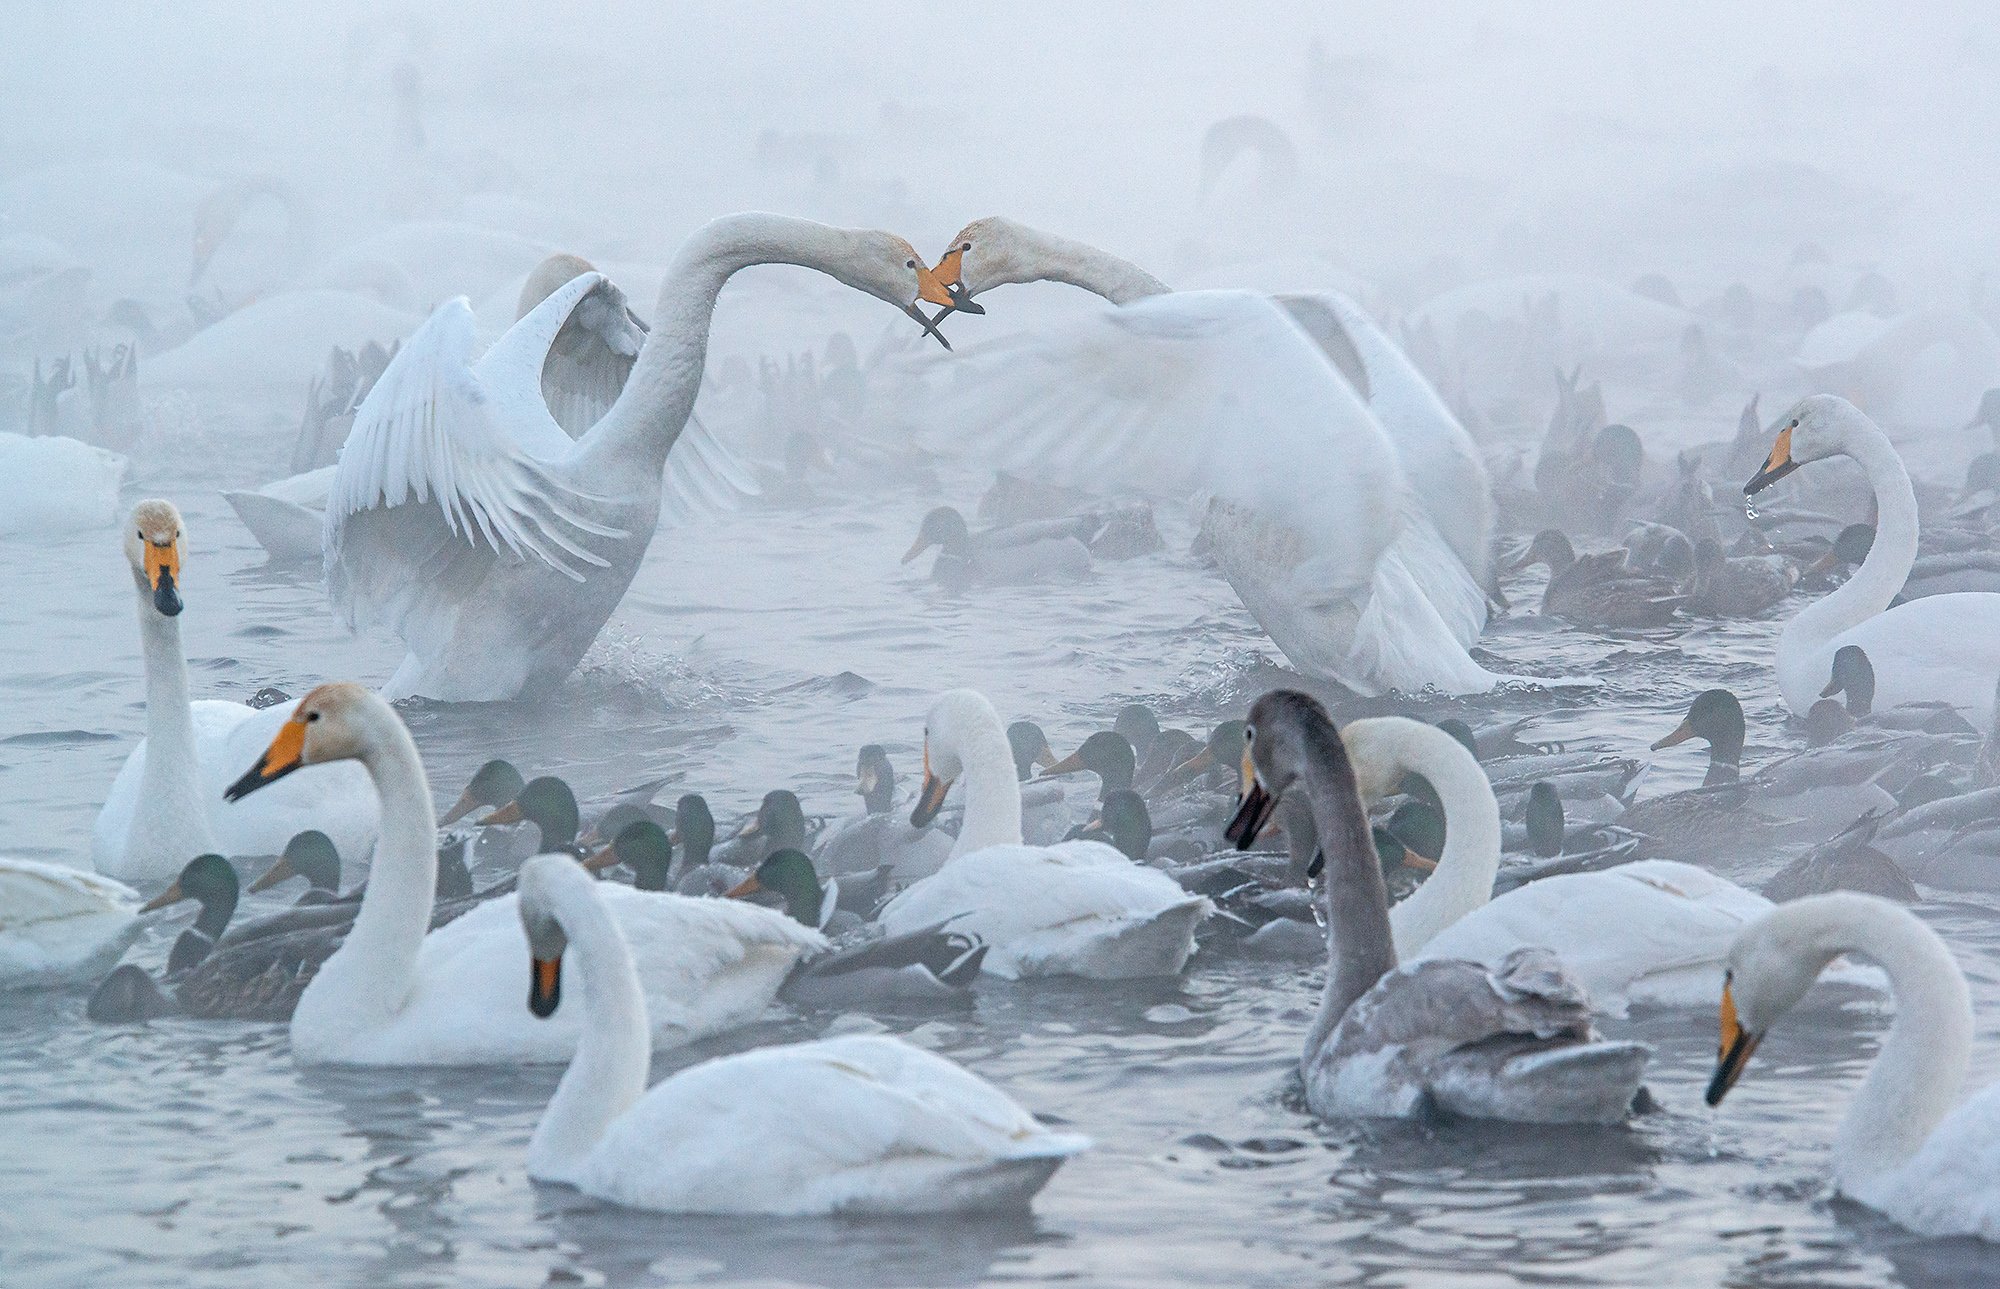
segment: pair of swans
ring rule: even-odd
[[[253,802],[226,802],[223,791],[287,721],[284,708],[256,709],[232,700],[193,700],[179,621],[186,599],[183,576],[187,534],[180,514],[171,503],[156,499],[140,502],[132,512],[122,541],[134,586],[146,682],[146,736],[127,758],[113,782],[92,829],[92,864],[101,873],[130,883],[165,884],[192,857],[211,852],[234,856],[277,855],[296,834],[311,828],[325,833],[343,856],[364,856],[376,839],[378,807],[365,775],[354,766],[291,784]]]
[[[701,380],[714,301],[731,275],[754,264],[791,263],[813,268],[925,321],[915,302],[949,303],[951,299],[907,241],[884,232],[835,228],[796,218],[752,213],[717,218],[688,238],[664,279],[654,323],[615,402],[576,440],[556,421],[543,392],[544,367],[572,312],[593,298],[603,278],[584,273],[553,292],[475,362],[473,310],[463,297],[446,302],[404,345],[362,405],[330,486],[324,548],[330,596],[352,626],[380,620],[393,628],[411,650],[384,692],[453,701],[490,701],[549,691],[569,675],[628,589],[663,510],[663,474],[677,456]]]
[[[954,782],[965,781],[963,826],[948,858],[938,871],[911,884],[883,906],[878,921],[889,936],[912,933],[943,924],[988,946],[983,970],[1004,979],[1064,975],[1111,979],[1179,974],[1193,950],[1195,928],[1212,908],[1207,898],[1189,893],[1164,872],[1136,864],[1113,847],[1088,839],[1038,847],[1023,843],[1020,787],[1006,730],[988,699],[973,690],[954,690],[937,698],[926,717],[923,783],[910,822],[919,827],[935,818]]]
[[[281,728],[227,792],[232,801],[265,792],[306,767],[359,768],[381,801],[381,835],[358,913],[345,940],[306,986],[291,1019],[292,1052],[302,1064],[443,1065],[562,1060],[575,1051],[593,982],[587,973],[581,982],[582,1004],[541,1022],[520,1012],[515,988],[528,963],[517,929],[518,894],[499,895],[428,935],[436,882],[436,815],[421,759],[401,719],[382,697],[357,684],[333,683],[317,687],[286,714]],[[780,912],[735,901],[704,900],[613,885],[601,898],[637,955],[653,1048],[673,1047],[749,1022],[764,1011],[801,955],[825,948],[825,938]],[[315,768],[302,781],[328,773]]]
[[[1977,730],[1992,728],[1996,678],[2000,678],[2000,592],[1963,592],[1926,596],[1891,608],[1915,561],[1919,538],[1917,505],[1908,473],[1891,441],[1864,413],[1839,396],[1815,395],[1802,400],[1785,418],[1763,466],[1744,487],[1753,496],[1805,464],[1838,456],[1853,458],[1865,472],[1878,504],[1876,536],[1859,569],[1840,588],[1798,612],[1783,628],[1777,650],[1777,678],[1788,708],[1803,718],[1822,695],[1833,692],[1835,655],[1845,646],[1860,646],[1874,670],[1876,707],[1941,700],[1957,708]]]
[[[1252,615],[1297,668],[1367,694],[1435,688],[1454,693],[1484,692],[1500,680],[1465,653],[1484,627],[1493,510],[1488,481],[1474,444],[1418,370],[1353,302],[1335,292],[1278,296],[1236,290],[1175,293],[1143,270],[1101,250],[997,218],[969,224],[953,241],[936,270],[959,306],[1001,284],[1058,280],[1097,294],[1114,306],[1081,321],[968,355],[932,437],[942,451],[979,454],[982,463],[1081,489],[1208,499],[1206,529],[1214,556]]]

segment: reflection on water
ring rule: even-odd
[[[1607,1027],[1655,1044],[1655,1110],[1621,1131],[1522,1129],[1459,1123],[1317,1125],[1299,1107],[1293,1067],[1319,984],[1311,969],[1200,958],[1185,980],[1110,988],[1065,984],[985,989],[974,1013],[889,1027],[979,1070],[1038,1112],[1095,1136],[1098,1148],[1061,1171],[1029,1217],[1007,1222],[749,1222],[636,1215],[524,1178],[524,1147],[559,1070],[298,1072],[281,1029],[172,1020],[123,1030],[87,1026],[79,998],[0,997],[0,1139],[6,1140],[8,1189],[0,1210],[0,1282],[11,1284],[669,1284],[956,1285],[1000,1281],[1299,1285],[1314,1282],[1807,1285],[1959,1284],[2000,1276],[2000,1256],[1970,1242],[1919,1241],[1825,1194],[1824,1168],[1838,1116],[1883,1024],[1874,1009],[1814,1006],[1773,1033],[1722,1115],[1699,1102],[1715,1046],[1713,1016],[1643,1016]],[[708,793],[725,821],[783,783],[818,814],[850,813],[855,747],[880,741],[906,774],[914,768],[927,697],[954,684],[985,688],[1005,717],[1032,716],[1066,749],[1133,696],[1198,731],[1288,675],[1170,520],[1169,553],[1115,566],[1076,586],[953,597],[897,562],[930,493],[735,515],[659,541],[613,626],[564,694],[550,703],[405,709],[442,798],[492,754],[569,778],[586,798],[654,778]],[[0,633],[10,644],[0,699],[17,720],[0,744],[0,835],[13,853],[83,862],[95,806],[144,718],[128,579],[108,533],[0,561]],[[1730,623],[1596,640],[1520,617],[1500,622],[1483,645],[1488,666],[1600,676],[1601,692],[1507,691],[1477,705],[1437,701],[1407,710],[1540,714],[1536,738],[1603,742],[1632,754],[1676,723],[1691,691],[1724,682],[1745,698],[1753,760],[1785,742],[1767,667],[1775,623]],[[382,680],[399,658],[393,640],[340,630],[310,575],[272,570],[214,493],[277,464],[232,458],[240,479],[143,479],[133,492],[173,495],[189,519],[185,626],[198,694],[242,697],[269,683],[294,693],[330,675]],[[1988,908],[1955,902],[1925,909],[1960,952],[1985,1021],[1974,1078],[2000,1075],[2000,933]],[[833,1018],[774,1015],[770,1023],[658,1061],[656,1075],[721,1051],[822,1033]],[[1698,782],[1699,757],[1661,758],[1648,792]],[[156,962],[176,921],[138,950]]]

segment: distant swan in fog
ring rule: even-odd
[[[1269,692],[1253,703],[1247,719],[1243,794],[1226,836],[1246,850],[1289,793],[1310,813],[1323,858],[1325,887],[1316,902],[1326,921],[1326,976],[1320,1008],[1308,1034],[1300,1066],[1309,1108],[1321,1116],[1416,1117],[1435,1107],[1471,1117],[1528,1122],[1619,1122],[1629,1114],[1651,1051],[1641,1043],[1600,1041],[1591,1024],[1589,999],[1548,950],[1525,946],[1490,964],[1439,956],[1399,966],[1381,868],[1341,736],[1318,702],[1300,692]]]
[[[1927,596],[1891,607],[1914,563],[1919,541],[1918,511],[1909,475],[1890,440],[1866,415],[1842,398],[1818,394],[1803,400],[1785,418],[1765,463],[1744,488],[1752,496],[1804,464],[1836,456],[1853,458],[1867,474],[1878,508],[1876,536],[1858,571],[1838,589],[1798,612],[1784,627],[1777,646],[1777,679],[1792,713],[1804,717],[1832,680],[1834,656],[1845,645],[1861,646],[1874,670],[1876,707],[1885,709],[1912,702],[1943,701],[1954,705],[1977,730],[1992,727],[1996,677],[2000,675],[2000,592],[1964,592]]]
[[[330,594],[350,624],[380,619],[394,628],[411,650],[384,693],[456,701],[493,701],[552,689],[567,677],[624,595],[652,538],[663,503],[662,475],[686,426],[700,385],[715,297],[732,274],[755,263],[799,263],[909,311],[918,299],[949,300],[909,243],[887,233],[836,228],[777,215],[738,214],[713,221],[689,237],[662,286],[655,322],[620,398],[580,440],[571,440],[551,414],[540,387],[546,358],[573,309],[604,279],[588,273],[556,291],[475,362],[472,308],[463,297],[447,302],[406,343],[359,410],[329,498],[325,554]]]
[[[621,887],[595,881],[566,855],[531,858],[522,868],[519,919],[531,960],[528,1006],[542,1017],[564,1004],[584,1011],[577,1051],[528,1144],[527,1175],[636,1208],[665,1212],[784,1215],[945,1213],[1024,1208],[1065,1160],[1090,1145],[1085,1137],[1048,1130],[1003,1092],[950,1061],[887,1035],[859,1035],[763,1048],[704,1061],[648,1088],[647,1006],[627,943],[604,900]],[[582,989],[572,1002],[561,991],[565,957],[574,962]],[[517,990],[522,974],[512,974],[504,987]]]
[[[301,830],[319,829],[346,855],[364,856],[375,841],[378,813],[375,797],[358,767],[286,786],[266,800],[246,803],[224,801],[223,791],[286,721],[284,709],[256,709],[235,701],[191,700],[188,669],[180,633],[184,528],[179,512],[165,500],[140,502],[124,535],[124,548],[135,585],[145,669],[147,735],[127,758],[111,786],[92,831],[92,857],[98,871],[132,882],[166,882],[192,857],[211,851],[233,856],[278,855]]]
[[[33,538],[103,527],[116,520],[119,491],[127,469],[126,458],[101,448],[59,435],[27,436],[0,432],[0,536]]]
[[[1598,872],[1553,875],[1527,883],[1495,898],[1491,890],[1500,865],[1501,831],[1498,805],[1484,770],[1459,741],[1434,726],[1398,716],[1353,720],[1341,729],[1364,806],[1394,793],[1411,773],[1421,775],[1434,787],[1445,814],[1446,834],[1436,869],[1418,890],[1389,911],[1397,956],[1404,961],[1440,958],[1471,960],[1495,969],[1520,948],[1545,948],[1554,953],[1597,1010],[1621,1014],[1630,1005],[1705,1006],[1719,986],[1727,949],[1741,929],[1771,909],[1772,901],[1692,864],[1655,860],[1638,861]],[[1849,983],[1872,984],[1876,978],[1844,967],[1837,974]]]
[[[988,464],[1075,487],[1211,497],[1206,526],[1217,561],[1251,613],[1295,667],[1372,695],[1392,689],[1482,693],[1503,678],[1478,667],[1465,651],[1483,628],[1492,503],[1486,474],[1471,440],[1415,368],[1352,302],[1334,293],[1277,297],[1242,291],[1172,292],[1134,265],[1084,245],[991,217],[964,228],[939,263],[938,277],[963,300],[1002,284],[1049,280],[1078,285],[1122,307],[960,359],[947,438],[978,443]]]
[[[233,801],[270,789],[302,768],[314,767],[301,782],[324,775],[328,763],[359,762],[381,800],[382,836],[352,929],[303,990],[291,1019],[291,1049],[300,1064],[455,1065],[561,1060],[573,1053],[583,1026],[578,1009],[565,1010],[550,1024],[521,1014],[516,989],[527,959],[517,923],[518,895],[499,895],[428,935],[437,881],[436,813],[416,746],[393,707],[360,685],[323,684],[282,715],[285,722],[261,753],[244,757],[245,772],[227,791]],[[604,899],[638,954],[654,1047],[673,1047],[753,1020],[766,1008],[801,954],[825,947],[825,939],[781,912],[732,901],[695,899],[607,884]],[[591,990],[591,974],[584,973],[580,994]]]
[[[1833,1177],[1839,1191],[1924,1236],[1969,1235],[2000,1242],[2000,1099],[2000,1085],[1990,1085],[1959,1102],[1970,1063],[1974,1019],[1966,980],[1944,941],[1913,914],[1880,897],[1838,892],[1809,896],[1777,907],[1742,933],[1729,954],[1729,976],[1721,991],[1721,1030],[1718,1062],[1706,1096],[1717,1106],[1740,1077],[1767,1030],[1798,1002],[1828,962],[1844,952],[1866,956],[1888,973],[1896,1014],[1863,1084],[1850,1103],[1833,1145]]]

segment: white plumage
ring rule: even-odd
[[[121,883],[89,872],[34,861],[0,858],[0,990],[49,987],[93,981],[115,964],[143,928],[137,917],[139,901],[135,892]]]

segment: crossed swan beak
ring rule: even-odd
[[[918,260],[915,265],[919,286],[917,298],[905,306],[905,312],[946,349],[952,348],[936,324],[953,312],[984,314],[985,310],[964,289],[961,278],[964,247],[955,247],[940,260],[936,269],[931,269]],[[936,314],[927,316],[919,305],[926,302],[940,306]]]

